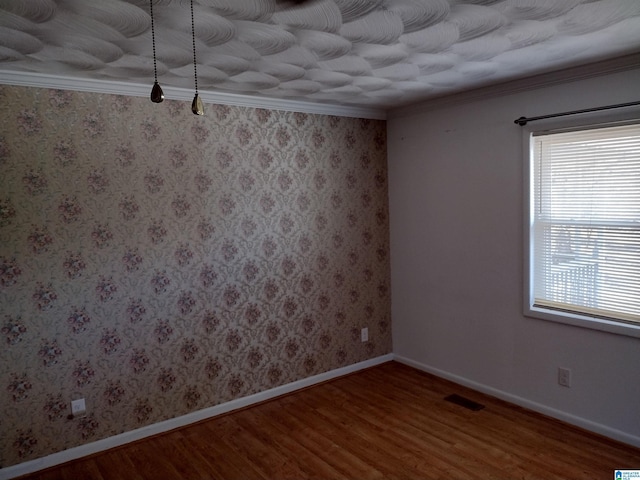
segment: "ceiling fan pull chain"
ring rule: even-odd
[[[153,54],[154,74],[154,83],[151,91],[150,98],[152,102],[157,103],[161,103],[164,99],[164,94],[158,82],[157,75],[156,45],[155,42],[155,30],[153,10],[153,0],[150,0],[150,11],[151,23],[152,43]]]
[[[193,54],[194,70],[195,92],[195,96],[192,102],[191,109],[194,114],[199,115],[204,115],[204,110],[202,101],[198,94],[197,69],[196,51],[195,30],[194,17],[193,4],[193,0],[191,0],[191,17],[192,39]]]

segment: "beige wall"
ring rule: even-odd
[[[188,103],[167,101],[159,106],[140,98],[0,86],[0,303],[1,309],[0,388],[0,465],[5,467],[124,432],[391,352],[389,242],[385,122],[244,108],[207,105],[205,118],[191,115]],[[86,398],[88,416],[67,421],[70,399]],[[367,325],[371,341],[362,344],[358,333]]]
[[[475,95],[476,99],[434,103],[411,112],[390,113],[388,124],[394,355],[424,369],[497,396],[618,439],[640,446],[640,338],[525,317],[523,313],[524,215],[524,142],[522,128],[513,122],[521,116],[536,116],[639,100],[640,68],[611,74],[502,95]],[[572,388],[557,385],[558,366],[572,369]],[[595,121],[599,116],[580,115],[580,121]],[[629,108],[616,111],[617,116],[630,114]]]

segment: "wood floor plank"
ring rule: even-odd
[[[305,476],[302,471],[294,461],[274,448],[271,440],[266,437],[262,428],[257,429],[253,428],[246,418],[246,412],[242,412],[242,414],[234,418],[240,428],[236,434],[226,439],[241,455],[251,461],[259,470],[265,474],[266,478],[299,479]]]
[[[145,480],[156,478],[179,478],[175,465],[180,462],[180,456],[173,452],[170,456],[158,446],[157,438],[153,438],[147,443],[136,443],[127,453],[128,457],[135,467],[135,472],[138,472]],[[79,478],[93,478],[91,477],[76,477]]]
[[[218,473],[218,478],[257,480],[265,480],[269,479],[251,459],[251,457],[238,450],[232,442],[228,442],[227,438],[233,438],[237,430],[237,426],[228,415],[210,422],[201,423],[202,430],[197,440],[200,448],[207,457],[209,463],[213,463]]]
[[[135,464],[131,461],[129,452],[133,452],[133,449],[112,449],[109,455],[97,455],[93,457],[103,477],[106,479],[125,476],[129,480],[145,480],[143,473],[139,471]]]
[[[300,464],[300,468],[304,470],[304,478],[316,478],[321,479],[330,478],[338,480],[346,480],[350,478],[349,476],[334,467],[321,455],[316,455],[317,448],[314,444],[314,450],[308,448],[300,440],[300,436],[292,435],[291,431],[284,427],[283,423],[277,421],[277,417],[270,415],[259,409],[251,409],[251,414],[250,421],[267,432],[270,437],[272,447],[277,449],[282,453],[289,453],[295,458],[306,458],[309,460]],[[303,430],[299,435],[306,436]]]
[[[65,469],[57,478],[60,480],[74,480],[82,478],[89,478],[97,480],[103,480],[104,478],[93,459],[90,459],[85,462],[75,463],[71,464],[68,469]]]
[[[303,401],[304,396],[296,396],[296,404],[286,403],[286,409],[279,418],[282,422],[290,427],[291,434],[295,436],[298,441],[326,461],[343,474],[351,478],[358,478],[376,480],[384,478],[383,473],[364,459],[344,448],[342,444],[343,439],[339,432],[327,425],[312,406]]]
[[[201,480],[358,479],[382,480],[429,479],[435,480],[516,479],[528,480],[613,478],[614,469],[640,469],[640,449],[611,440],[394,362],[381,365],[260,404],[27,476],[23,480],[58,480],[63,479],[104,480],[113,478],[174,480],[190,478]],[[483,410],[473,411],[444,400],[449,394],[456,394],[485,405]]]

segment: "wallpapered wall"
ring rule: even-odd
[[[166,101],[159,106],[141,98],[0,86],[0,302],[1,466],[9,466],[391,352],[389,248],[385,122],[206,104],[206,117],[193,116],[186,102]],[[71,398],[86,398],[88,415],[67,420]],[[370,342],[360,342],[360,327],[369,327]]]

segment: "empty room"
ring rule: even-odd
[[[0,479],[375,479],[640,478],[640,1],[630,0],[0,0],[0,434]]]

